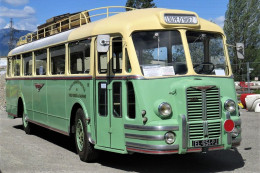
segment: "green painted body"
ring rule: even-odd
[[[174,144],[179,146],[178,153],[186,153],[188,148],[192,148],[189,140],[186,148],[182,148],[183,135],[182,128],[183,130],[181,116],[184,115],[187,119],[187,108],[186,89],[190,87],[199,86],[216,86],[219,90],[221,105],[221,118],[216,120],[209,120],[209,122],[221,121],[221,134],[219,140],[221,145],[226,149],[231,148],[231,144],[228,144],[228,136],[223,127],[223,123],[227,119],[226,112],[224,108],[224,102],[228,99],[236,100],[236,95],[234,86],[234,82],[232,78],[228,78],[193,76],[183,76],[179,77],[154,79],[114,80],[97,80],[93,79],[83,80],[67,80],[63,79],[55,80],[7,80],[6,88],[7,102],[7,112],[13,114],[17,114],[18,99],[21,98],[23,102],[24,112],[28,117],[28,119],[55,130],[66,134],[70,134],[70,127],[73,106],[78,103],[85,113],[86,118],[90,119],[87,129],[95,143],[95,148],[110,151],[121,153],[128,153],[126,146],[127,142],[152,145],[169,145],[163,140],[157,141],[125,138],[125,134],[152,135],[160,135],[164,136],[167,131],[145,131],[125,129],[123,125],[166,126],[177,126],[180,128],[173,132],[176,134],[176,140]],[[112,102],[112,87],[114,82],[121,82],[122,86],[122,118],[113,117]],[[100,116],[98,112],[98,84],[101,82],[106,82],[108,91],[108,116]],[[136,118],[132,119],[127,116],[127,88],[126,83],[130,81],[133,83],[136,100]],[[158,107],[161,102],[168,102],[172,107],[172,116],[164,120],[156,114]],[[239,121],[238,110],[230,116],[233,121]],[[143,124],[142,110],[146,111],[147,122]],[[40,90],[36,89],[35,84],[44,84]],[[199,121],[196,123],[204,123]],[[240,135],[236,138],[241,138]]]

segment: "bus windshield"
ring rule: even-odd
[[[198,74],[215,75],[219,75],[223,76],[228,75],[228,69],[225,60],[222,37],[220,34],[212,33],[201,32],[187,31],[186,34],[189,46],[191,58],[192,60],[194,71]]]
[[[132,36],[137,55],[139,62],[143,75],[147,77],[166,76],[177,75],[177,74],[181,75],[187,73],[186,59],[185,60],[184,50],[181,39],[181,35],[178,31],[172,30],[174,31],[148,31],[136,32],[132,34]]]
[[[146,77],[170,76],[175,75],[184,75],[188,72],[187,68],[185,55],[180,33],[175,30],[170,31],[146,31],[136,32],[132,34],[134,44],[142,73]],[[224,76],[228,75],[228,69],[225,60],[223,45],[223,40],[221,35],[217,33],[212,33],[193,31],[187,31],[186,34],[194,70],[197,74],[208,75],[217,75]]]

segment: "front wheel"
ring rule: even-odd
[[[98,151],[94,149],[94,146],[88,141],[87,134],[87,130],[86,121],[83,110],[82,109],[78,109],[76,113],[75,124],[76,129],[75,132],[75,140],[77,152],[78,153],[81,160],[85,162],[90,162],[95,161],[98,157]]]

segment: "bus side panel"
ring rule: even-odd
[[[46,84],[46,80],[33,80],[31,91],[33,94],[33,104],[34,118],[33,120],[38,122],[41,123],[46,124],[47,122],[47,107],[46,94],[47,88]]]
[[[10,102],[11,98],[10,100],[11,90],[11,82],[12,81],[8,80],[6,82],[6,112],[9,112],[7,113],[11,112],[11,106]]]
[[[6,87],[7,91],[6,99],[7,97],[6,104],[7,106],[6,111],[10,114],[17,116],[18,97],[20,89],[20,84],[19,86],[20,81],[18,80],[8,80]]]
[[[59,130],[66,131],[67,133],[68,129],[67,126],[68,122],[68,118],[67,118],[65,110],[66,102],[66,93],[65,89],[66,85],[66,80],[49,80],[45,83],[47,83],[47,102],[48,110],[47,125]]]
[[[21,94],[23,101],[25,105],[23,105],[25,110],[25,114],[27,111],[27,114],[29,118],[29,119],[33,119],[33,106],[32,108],[33,102],[32,94],[33,92],[33,81],[31,80],[22,80],[20,81],[21,89]]]
[[[69,80],[67,81],[66,82],[66,94],[67,100],[66,105],[66,113],[67,113],[69,118],[70,118],[72,107],[76,104],[80,104],[85,113],[86,117],[89,117],[93,123],[92,127],[94,127],[93,107],[94,107],[93,104],[92,87],[92,80]],[[72,112],[73,115],[76,112]]]

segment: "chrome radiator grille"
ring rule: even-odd
[[[220,139],[221,135],[221,106],[219,90],[220,89],[215,86],[208,86],[204,87],[191,87],[187,88],[187,93],[186,91],[187,99],[187,108],[188,130],[188,134],[190,142],[190,147],[192,142],[192,141],[206,139],[216,139],[216,138]]]
[[[217,87],[213,86],[211,88],[207,89],[198,89],[194,87],[191,87],[187,89],[187,105],[188,121],[196,121],[209,120],[220,119],[221,109],[220,99],[219,90]]]

